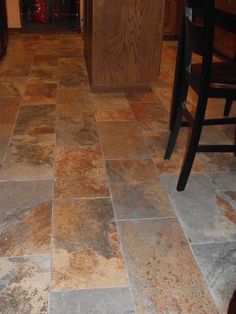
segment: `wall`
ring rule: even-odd
[[[11,28],[19,28],[21,27],[20,14],[19,4],[19,0],[6,0],[7,9],[8,23],[8,27]]]

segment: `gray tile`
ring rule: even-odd
[[[145,218],[175,216],[173,210],[163,186],[160,181],[155,168],[151,160],[134,160],[118,161],[112,160],[114,161],[107,161],[107,168],[112,194],[115,213],[117,219],[126,219]]]
[[[181,222],[183,228],[190,242],[195,244],[232,241],[236,240],[236,213],[230,202],[225,198],[223,194],[219,192],[208,177],[202,174],[191,174],[187,185],[185,191],[181,192],[176,192],[176,187],[178,175],[162,175],[161,177],[166,187],[177,215]]]
[[[236,172],[232,172],[234,171],[230,172],[221,172],[210,174],[209,176],[218,189],[222,191],[236,191]]]
[[[135,313],[133,304],[129,288],[112,288],[108,289],[83,290],[77,291],[68,291],[57,293],[51,293],[51,314],[128,314]]]
[[[219,313],[227,313],[227,310],[230,299],[234,291],[236,283],[236,241],[231,243],[222,243],[202,245],[193,245],[193,250],[202,271],[207,282],[215,303],[218,309]]]

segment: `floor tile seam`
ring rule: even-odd
[[[220,245],[229,243],[228,244],[234,243],[236,244],[236,239],[231,239],[233,240],[227,239],[229,240],[216,241],[212,242],[214,241],[208,242],[194,242],[190,244],[192,248],[193,247],[201,246],[214,245],[218,245],[218,244]],[[236,245],[234,246],[236,247]]]
[[[19,114],[20,109],[20,105],[19,104],[15,118],[14,122],[13,124],[12,122],[13,126],[10,137],[9,138],[7,148],[6,150],[2,161],[3,161],[2,164],[7,164],[6,160],[7,158],[8,153],[12,140],[16,126],[17,121]]]
[[[167,217],[163,216],[165,217],[151,217],[135,218],[120,219],[116,219],[116,220],[118,223],[121,222],[127,222],[144,221],[163,220],[173,219],[178,221],[178,218],[174,216],[165,216]]]
[[[102,144],[101,135],[99,131],[98,124],[98,122],[96,122],[97,126],[99,139],[100,143],[103,161],[105,171],[108,184],[108,185],[110,196],[112,206],[112,210],[114,217],[116,225],[116,228],[119,239],[119,247],[124,263],[125,275],[130,291],[131,298],[134,306],[135,312],[136,314],[135,299],[134,294],[131,288],[131,283],[127,265],[122,244],[121,236],[117,222],[117,219],[116,214],[114,208],[115,208],[114,205],[110,182],[106,165],[106,161],[104,153],[103,145]]]
[[[109,286],[103,287],[94,287],[78,288],[68,289],[54,290],[50,290],[50,294],[64,293],[67,292],[69,293],[72,292],[91,291],[98,290],[103,290],[120,289],[129,289],[130,291],[130,286],[128,285],[119,285],[117,286],[113,286],[107,287]]]
[[[46,182],[50,182],[54,183],[54,179],[43,179],[39,178],[41,179],[27,179],[23,180],[25,179],[14,180],[10,179],[11,180],[1,180],[0,178],[0,183],[6,183],[10,182],[8,183],[12,182],[10,183],[19,182],[39,182],[37,181],[41,182],[39,181]]]
[[[4,256],[0,256],[0,260],[1,258],[6,259],[14,259],[29,258],[33,258],[42,257],[46,258],[46,257],[50,258],[50,253],[45,254],[47,253],[43,254],[35,254],[29,255],[31,254],[19,255],[14,255]]]
[[[109,196],[93,196],[89,197],[90,196],[86,197],[69,197],[55,198],[57,197],[53,198],[54,201],[69,200],[75,201],[78,200],[93,200],[106,199],[111,200],[111,197]]]

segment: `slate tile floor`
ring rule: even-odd
[[[182,131],[175,153],[170,161],[164,161],[163,156],[168,134],[168,123],[175,63],[176,42],[164,42],[161,74],[156,87],[144,93],[106,93],[92,94],[89,90],[83,55],[83,39],[76,35],[62,35],[12,34],[10,38],[8,52],[0,66],[0,262],[0,313],[6,314],[27,313],[77,314],[92,313],[96,314],[161,313],[179,314],[226,313],[229,300],[236,284],[236,158],[231,154],[198,154],[188,186],[184,192],[177,193],[175,188],[186,139],[186,131]],[[203,134],[203,141],[211,140],[229,142],[233,137],[233,130],[228,127],[220,128],[208,127]],[[224,101],[210,101],[208,115],[223,113]],[[190,91],[189,102],[191,108],[196,97]]]

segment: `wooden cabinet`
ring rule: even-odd
[[[0,57],[3,55],[7,47],[8,37],[8,33],[7,18],[6,5],[5,0],[0,0]]]
[[[151,85],[157,80],[159,72],[164,6],[164,0],[86,0],[85,5],[85,57],[92,91],[93,90],[107,90],[124,89],[146,87]]]
[[[165,10],[164,19],[163,32],[164,36],[177,36],[179,31],[180,17],[180,0],[165,0]]]

